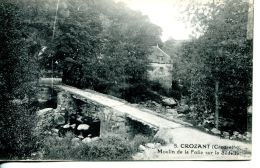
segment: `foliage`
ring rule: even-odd
[[[141,145],[144,145],[148,143],[160,143],[162,145],[166,145],[166,141],[158,137],[149,136],[145,136],[141,134],[137,134],[137,136],[136,134],[132,140],[131,139],[131,144],[133,151],[137,152],[138,151],[138,147]]]
[[[76,145],[72,140],[72,134],[67,134],[65,138],[55,137],[48,137],[45,141],[42,149],[44,153],[43,158],[44,159],[67,160],[85,160],[83,161],[92,160],[127,160],[131,159],[133,152],[131,148],[131,145],[129,140],[122,137],[118,135],[110,135],[104,136],[97,140],[85,144],[80,141]]]
[[[24,157],[34,150],[36,146],[33,135],[31,133],[34,127],[34,114],[31,112],[34,110],[31,105],[33,96],[34,96],[36,86],[34,80],[38,78],[37,50],[38,44],[34,41],[34,37],[30,37],[30,33],[34,34],[23,22],[23,12],[15,2],[5,0],[0,2],[0,49],[0,92],[0,132],[1,156],[13,158],[16,157],[20,158]]]
[[[128,137],[123,137],[119,134],[107,134],[94,141],[87,143],[83,143],[80,141],[73,141],[73,135],[69,133],[63,138],[52,136],[46,137],[43,143],[42,150],[41,150],[43,154],[42,158],[37,158],[40,159],[65,160],[79,160],[86,161],[90,160],[92,161],[99,160],[97,161],[108,160],[131,160],[132,155],[137,152],[140,145],[144,145],[149,142],[154,143],[161,143],[163,146],[166,142],[161,139],[148,137],[141,135],[137,135],[132,139],[126,138]]]
[[[47,65],[45,67],[50,69],[53,62],[56,62],[54,69],[63,70],[63,81],[67,84],[85,88],[90,88],[105,93],[128,99],[126,100],[134,101],[133,97],[136,97],[145,93],[147,83],[148,85],[147,76],[148,63],[147,56],[150,54],[152,46],[160,42],[159,36],[161,32],[160,28],[150,22],[147,17],[129,9],[124,4],[116,3],[110,0],[104,0],[95,2],[78,0],[77,2],[68,0],[60,4],[60,10],[67,10],[67,16],[59,15],[56,27],[56,33],[53,41],[49,46],[50,48],[43,58],[42,63]]]
[[[31,114],[33,110],[27,110],[30,108],[23,105],[16,106],[11,104],[8,104],[5,108],[6,111],[1,111],[1,117],[0,138],[2,146],[0,146],[0,156],[1,158],[12,159],[16,158],[19,159],[24,159],[28,156],[33,152],[37,150],[38,147],[36,141],[37,141],[37,137],[35,137],[32,133],[36,123],[34,122],[35,120],[35,116]]]
[[[239,128],[241,132],[246,130],[247,124],[246,117],[247,119],[247,108],[251,103],[252,67],[252,40],[248,40],[246,36],[247,31],[248,3],[229,0],[221,3],[213,4],[211,3],[204,6],[205,10],[195,10],[194,15],[194,19],[198,25],[201,25],[202,29],[201,36],[197,39],[192,40],[183,44],[182,57],[178,63],[177,67],[183,71],[178,71],[174,74],[181,82],[184,87],[188,88],[188,95],[190,99],[190,104],[194,105],[195,117],[200,123],[209,116],[213,114],[216,108],[216,94],[219,100],[219,104],[220,116],[226,118],[231,118],[236,119],[232,129]],[[219,91],[215,89],[217,83],[219,83]],[[184,67],[189,67],[185,69]]]

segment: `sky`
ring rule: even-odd
[[[161,27],[163,31],[162,34],[161,38],[164,42],[165,41],[170,38],[172,38],[178,40],[182,40],[189,39],[192,31],[191,25],[190,27],[189,24],[184,22],[183,19],[184,12],[183,11],[186,4],[187,6],[187,0],[116,0],[119,1],[124,2],[129,7],[134,10],[138,10],[142,12],[144,15],[148,15],[149,19],[150,17],[151,22]]]

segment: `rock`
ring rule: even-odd
[[[73,129],[75,129],[76,125],[77,124],[73,124],[69,126]]]
[[[172,114],[174,116],[178,116],[177,110],[175,109],[167,109],[166,112]]]
[[[58,135],[59,131],[59,129],[51,129],[52,132],[56,135]]]
[[[151,143],[147,143],[145,146],[149,148],[154,149],[155,148],[155,144]]]
[[[155,143],[155,146],[156,148],[161,146],[161,144],[159,143]]]
[[[74,100],[69,92],[63,91],[59,92],[58,91],[57,98],[57,105],[61,105],[59,106],[63,109],[61,111],[67,112],[66,113],[69,117],[71,114],[75,114],[76,112],[77,107]]]
[[[155,134],[154,138],[164,139],[163,140],[167,143],[165,144],[169,144],[173,143],[173,137],[171,133],[170,134],[170,129],[163,128],[159,129],[159,131]]]
[[[84,138],[82,141],[84,144],[89,143],[91,142],[91,138],[87,137],[88,138]]]
[[[137,153],[133,156],[134,161],[135,160],[139,160],[143,159],[144,155],[142,152],[139,152]]]
[[[248,108],[247,106],[247,112],[248,114],[252,114],[252,110],[253,112],[252,107],[253,106],[249,106]]]
[[[185,117],[185,114],[178,114],[178,116],[176,117],[180,118]]]
[[[99,140],[99,137],[95,137],[91,138],[91,141],[95,141]]]
[[[146,147],[145,149],[145,146],[141,145],[137,148],[141,151],[145,151]]]
[[[202,124],[200,123],[196,126],[201,127],[202,127]]]
[[[43,136],[49,133],[45,131],[47,131],[50,130],[56,126],[56,122],[55,124],[54,119],[55,114],[53,109],[51,108],[46,108],[41,110],[40,110],[36,112],[37,118],[36,116],[37,123],[36,127],[33,132],[34,135],[38,136],[42,135]]]
[[[246,132],[245,135],[247,138],[252,138],[252,134],[250,132]]]
[[[125,122],[126,119],[122,116],[118,116],[118,118],[117,116],[115,120],[118,122]]]
[[[185,114],[189,112],[189,106],[187,105],[183,105],[179,107],[178,106],[177,112],[180,113],[184,113]]]
[[[56,116],[55,114],[54,121],[57,125],[59,125],[65,124],[65,119],[62,115],[58,114]]]
[[[216,135],[220,135],[221,133],[221,131],[215,128],[211,129],[211,132]]]
[[[71,141],[73,142],[77,142],[78,141],[79,143],[80,139],[75,137],[74,138],[73,137]]]
[[[214,118],[213,114],[212,116],[211,114],[208,118],[208,119],[213,120]]]
[[[72,139],[71,142],[72,140],[72,145],[76,146],[80,145],[80,139],[75,137],[76,138],[72,138]]]
[[[61,127],[65,128],[64,129],[70,128],[70,126],[71,125],[67,124]]]
[[[235,131],[233,132],[233,136],[237,137],[239,134],[239,132]]]
[[[163,98],[162,101],[163,105],[166,106],[173,106],[177,105],[177,102],[172,98]]]
[[[53,108],[47,108],[40,110],[35,113],[39,116],[45,115],[47,113],[51,113],[49,112],[53,111]]]
[[[237,138],[241,140],[242,138],[243,140],[243,135],[239,134],[238,133]]]
[[[222,134],[225,139],[229,139],[230,135],[228,132],[223,131],[223,133]]]
[[[85,124],[80,124],[77,128],[77,130],[88,130],[89,129],[89,125]]]
[[[82,116],[81,116],[77,118],[77,122],[78,121],[81,123],[83,123],[82,118]]]

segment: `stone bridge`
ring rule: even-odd
[[[185,123],[171,121],[156,115],[156,113],[152,111],[141,109],[121,99],[115,98],[115,97],[99,93],[92,90],[84,89],[84,90],[61,84],[61,80],[56,79],[50,82],[50,79],[41,79],[40,83],[43,88],[54,88],[48,92],[58,92],[51,94],[56,94],[57,99],[56,112],[64,116],[73,116],[78,115],[75,120],[80,121],[76,124],[81,124],[85,118],[92,118],[93,123],[86,123],[89,125],[94,125],[97,118],[100,124],[96,124],[96,128],[92,130],[91,134],[96,134],[91,137],[102,136],[103,133],[109,132],[129,133],[134,135],[137,134],[146,134],[159,137],[167,142],[168,145],[160,148],[167,153],[165,154],[159,154],[157,149],[146,149],[145,154],[148,155],[140,154],[143,156],[136,156],[140,159],[150,160],[187,159],[201,160],[202,159],[206,160],[217,159],[229,160],[240,159],[245,160],[250,159],[251,153],[251,144],[228,139],[224,139],[219,136],[209,134],[196,129]],[[176,145],[180,147],[182,144],[195,145],[201,144],[203,145],[228,147],[237,146],[245,151],[243,155],[209,155],[206,153],[196,155],[192,154],[178,155],[169,155],[169,149],[174,149]],[[65,121],[61,120],[64,128],[69,128],[68,124],[73,124],[65,118]],[[219,148],[213,150],[222,153],[226,149]],[[89,133],[83,137],[90,136],[90,131]]]
[[[102,126],[103,123],[106,123],[107,127],[116,128],[128,125],[131,129],[135,129],[134,132],[138,133],[138,129],[142,133],[155,134],[158,130],[163,129],[171,129],[188,126],[187,124],[174,122],[156,115],[156,113],[149,110],[148,109],[144,110],[137,107],[121,99],[112,96],[99,93],[92,90],[86,89],[82,90],[77,88],[61,84],[61,80],[57,79],[49,79],[45,78],[40,80],[40,86],[49,88],[53,87],[54,92],[57,92],[57,106],[60,108],[68,108],[72,109],[79,108],[78,106],[82,106],[81,107],[85,105],[89,106],[87,111],[92,111],[93,113],[87,115],[93,118],[99,118],[101,121],[101,135],[104,129]],[[73,101],[69,104],[77,104],[75,105],[70,105],[70,107],[67,107],[68,101]],[[137,126],[139,128],[133,128]]]

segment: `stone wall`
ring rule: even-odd
[[[55,109],[50,108],[41,110],[37,113],[38,115],[38,125],[36,133],[43,135],[52,134],[56,134],[60,136],[64,136],[68,132],[74,133],[77,138],[82,139],[88,138],[92,138],[100,136],[111,133],[117,133],[123,135],[127,134],[133,136],[139,134],[153,135],[157,132],[153,128],[138,121],[128,118],[125,114],[108,107],[105,107],[80,97],[73,95],[67,92],[61,91],[57,93],[57,108]]]

